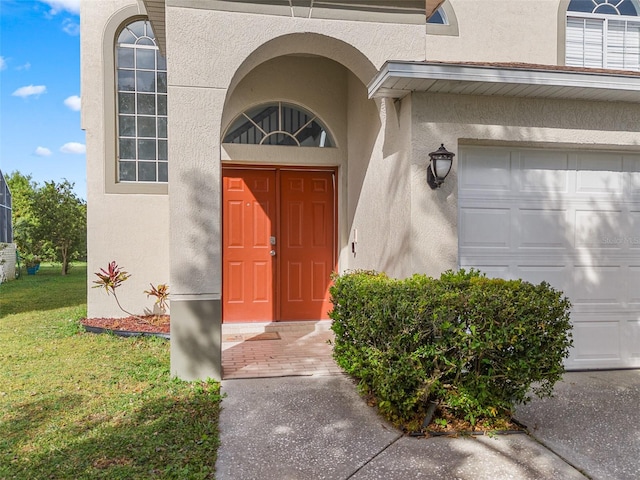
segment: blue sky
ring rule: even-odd
[[[37,182],[69,180],[75,184],[75,191],[82,199],[86,197],[85,135],[80,126],[80,69],[79,0],[0,0],[0,169],[6,174],[16,170],[29,175]]]

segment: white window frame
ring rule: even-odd
[[[426,22],[426,31],[427,35],[459,36],[459,31],[457,18],[454,10],[449,0],[446,0],[438,9],[446,23],[443,24]]]
[[[640,16],[600,14],[572,11],[568,10],[566,17],[565,64],[569,66],[622,70],[640,71]],[[582,21],[582,46],[576,40],[571,44],[571,23],[576,23]],[[622,45],[612,44],[613,36],[612,24],[624,24],[624,32],[621,37]],[[589,39],[585,32],[589,26],[595,27],[601,22],[600,35],[592,35],[591,52],[587,43]],[[637,27],[635,46],[629,44],[632,36],[629,25]],[[612,57],[614,48],[621,48],[620,55],[621,61],[615,62]],[[599,43],[592,43],[600,36]],[[580,27],[573,27],[577,32]]]
[[[115,44],[115,64],[116,104],[117,116],[116,120],[118,145],[117,150],[117,183],[168,183],[167,174],[168,160],[162,156],[167,156],[167,141],[166,128],[167,116],[166,111],[162,114],[158,111],[159,105],[159,96],[164,96],[166,109],[167,90],[161,92],[158,88],[159,73],[164,73],[166,78],[166,68],[159,68],[158,63],[160,53],[149,20],[145,18],[136,18],[122,26],[116,37]],[[137,52],[145,50],[154,52],[154,68],[140,68],[135,60],[133,66],[122,66],[117,63],[119,49],[132,50],[132,58],[137,58]],[[138,112],[138,94],[154,95],[154,114]],[[154,73],[154,91],[139,91],[137,76],[141,73]],[[155,136],[141,135],[139,128],[139,121],[145,119],[155,119]],[[133,72],[133,89],[120,89],[118,79],[119,72]],[[120,99],[120,95],[133,95],[133,112],[120,112]],[[143,158],[139,151],[141,142],[154,142],[154,158]],[[122,158],[120,150],[123,141],[133,142],[134,157]],[[139,178],[141,165],[149,166],[153,165],[155,180]],[[125,135],[120,128],[120,123],[124,118],[133,119],[134,133]],[[133,164],[135,170],[133,179],[125,179],[120,171],[123,163]],[[153,38],[148,35],[138,35],[129,29],[133,24],[144,22],[147,33],[151,32]],[[134,41],[119,42],[119,38],[128,28],[131,36],[137,39]],[[154,45],[139,44],[138,39],[147,39]],[[164,136],[160,136],[160,120],[164,120]],[[162,155],[160,147],[161,142],[164,146]]]
[[[126,25],[138,19],[148,20],[147,15],[141,15],[138,5],[132,4],[124,7],[113,15],[105,25],[104,29],[102,47],[102,57],[104,61],[103,73],[102,100],[99,111],[102,116],[104,128],[103,133],[104,154],[102,157],[104,190],[105,194],[129,194],[168,195],[168,183],[150,182],[118,182],[118,162],[117,157],[118,151],[117,98],[115,48],[119,34]]]
[[[223,137],[223,143],[253,145],[267,145],[272,146],[270,139],[278,135],[290,139],[291,143],[283,146],[332,148],[336,145],[332,135],[326,125],[318,116],[299,105],[288,102],[277,101],[260,104],[246,110],[236,117],[227,128]],[[319,141],[319,145],[306,145],[300,141],[299,137],[311,124],[316,124],[321,130]],[[251,125],[255,135],[245,135],[238,137],[238,141],[229,142],[228,137],[231,133],[231,129],[240,122]],[[249,114],[252,109],[261,109],[274,108],[273,113],[269,116],[271,120],[265,125],[256,122]],[[307,120],[303,123],[297,124],[288,124],[285,120],[283,110],[285,108],[306,116]]]

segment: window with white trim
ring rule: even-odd
[[[167,120],[167,81],[166,62],[159,50],[149,20],[137,20],[125,26],[121,31],[117,39],[115,48],[117,101],[118,162],[117,177],[119,182],[154,182],[159,183],[168,182]]]
[[[224,143],[294,146],[332,147],[335,145],[328,131],[321,121],[313,114],[298,106],[280,102],[275,102],[254,107],[246,111],[236,118],[229,127],[224,138]]]
[[[565,64],[571,66],[640,71],[640,5],[638,0],[571,0],[567,11]]]
[[[449,22],[445,12],[442,7],[439,7],[427,21],[428,24],[449,25]]]

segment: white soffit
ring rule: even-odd
[[[380,97],[401,98],[413,91],[437,93],[544,98],[575,99],[597,101],[616,101],[640,103],[640,74],[633,72],[604,72],[600,70],[592,72],[587,69],[569,69],[561,67],[530,66],[526,67],[464,64],[450,64],[435,62],[402,62],[388,61],[370,83],[368,87],[369,98]]]
[[[166,55],[166,37],[165,14],[165,0],[142,0],[153,29],[158,45],[163,55]]]

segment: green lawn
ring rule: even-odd
[[[77,322],[86,312],[86,265],[76,265],[66,277],[61,276],[59,267],[43,266],[37,274],[0,285],[0,479],[106,479],[165,478],[188,479],[213,478],[218,444],[219,384],[215,382],[182,382],[169,377],[169,342],[155,338],[133,339],[84,333]]]

